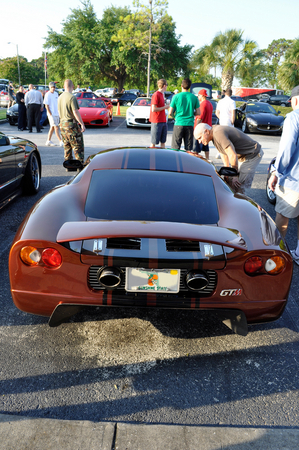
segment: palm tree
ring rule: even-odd
[[[249,40],[243,40],[243,30],[230,29],[222,33],[218,33],[214,38],[211,44],[203,47],[196,52],[192,61],[201,66],[201,70],[207,73],[212,68],[220,68],[222,73],[221,78],[222,78],[221,87],[225,90],[232,87],[234,77],[237,73],[241,64],[248,55],[253,53],[257,46],[256,42]]]
[[[287,90],[291,90],[295,86],[299,85],[299,39],[295,39],[292,45],[286,53],[285,55],[285,59],[279,68],[278,73],[279,82],[283,89]]]

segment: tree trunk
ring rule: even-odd
[[[234,73],[233,69],[228,69],[230,70],[224,71],[222,73],[222,78],[221,89],[224,90],[225,90],[232,87],[234,78]]]

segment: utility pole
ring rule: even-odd
[[[149,0],[150,8],[150,15],[149,34],[149,45],[148,60],[148,64],[147,83],[147,97],[149,97],[150,93],[150,79],[151,61],[151,51],[152,33],[152,24],[153,20],[152,11],[152,0]]]

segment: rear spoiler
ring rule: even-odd
[[[81,221],[79,222],[68,222],[64,223],[58,232],[56,241],[59,243],[91,239],[120,237],[170,239],[187,240],[192,240],[225,246],[236,249],[243,250],[247,250],[246,242],[238,231],[213,225],[199,225],[169,222],[108,221]]]

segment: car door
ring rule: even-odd
[[[4,135],[0,134],[0,203],[7,199],[15,189],[15,179],[16,175],[15,158],[15,147],[11,145],[8,137]]]

